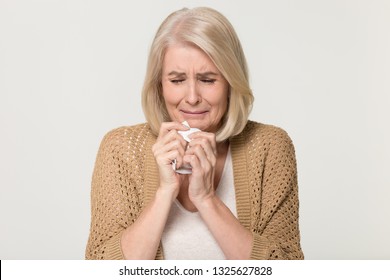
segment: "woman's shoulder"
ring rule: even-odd
[[[261,123],[253,121],[248,121],[248,122],[245,128],[242,132],[246,140],[247,139],[252,139],[252,140],[256,139],[263,142],[266,141],[270,141],[275,142],[284,141],[291,142],[291,139],[288,133],[282,128],[274,125]]]
[[[145,135],[143,134],[148,134],[152,131],[150,131],[150,126],[146,123],[140,123],[142,124],[137,124],[129,126],[122,126],[114,128],[110,130],[106,133],[104,137],[112,138],[113,137],[121,137],[130,135],[134,134]]]
[[[246,126],[243,132],[242,139],[245,139],[246,146],[249,154],[257,155],[261,154],[268,155],[273,154],[274,157],[283,157],[287,156],[293,158],[294,158],[295,150],[294,144],[289,135],[285,130],[277,126],[273,125],[260,123],[252,121],[249,121]]]
[[[129,126],[122,126],[109,130],[104,136],[102,141],[102,145],[116,146],[131,145],[137,143],[141,144],[145,142],[149,135],[152,133],[150,127],[147,123],[138,124]]]

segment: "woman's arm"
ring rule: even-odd
[[[144,208],[137,220],[122,233],[121,240],[121,246],[123,253],[125,259],[151,260],[155,259],[156,254],[167,219],[171,207],[172,201],[176,198],[174,193],[161,188],[159,188],[151,202]]]
[[[276,139],[271,140],[265,160],[264,168],[260,173],[254,172],[250,175],[262,174],[263,178],[251,178],[256,182],[258,190],[251,191],[261,192],[258,215],[251,213],[252,225],[251,230],[245,228],[235,217],[219,198],[214,194],[210,177],[213,173],[211,172],[214,160],[208,150],[213,149],[212,144],[197,151],[192,151],[191,162],[193,170],[190,186],[190,197],[227,258],[232,259],[302,259],[303,255],[300,245],[300,237],[298,223],[298,196],[295,154],[293,145],[287,134],[279,131]],[[260,160],[257,153],[251,153],[250,156],[254,162]],[[196,145],[194,140],[191,144]]]
[[[251,254],[253,239],[252,233],[242,225],[225,204],[215,195],[201,201],[199,201],[195,204],[202,218],[219,245],[226,258],[234,260],[239,259],[249,259]]]
[[[134,165],[126,165],[126,159],[129,151],[124,148],[130,145],[128,133],[114,132],[108,134],[102,142],[96,161],[92,185],[92,209],[91,230],[86,255],[86,259],[154,259],[158,248],[163,230],[173,201],[177,196],[181,182],[179,176],[172,170],[171,163],[175,158],[180,166],[184,152],[185,142],[175,129],[187,129],[179,123],[162,124],[159,137],[153,147],[153,152],[159,168],[160,182],[159,188],[150,203],[141,210],[141,202],[138,197],[137,172]],[[136,147],[129,152],[140,152]]]
[[[191,164],[192,168],[192,174],[189,179],[189,195],[190,199],[198,210],[200,215],[222,250],[227,259],[249,259],[251,252],[253,238],[251,232],[243,226],[224,203],[215,195],[214,180],[214,176],[217,159],[217,145],[215,139],[215,134],[200,132],[190,136],[191,139],[190,146],[186,153],[185,160]]]
[[[300,243],[299,220],[299,206],[296,162],[294,145],[286,132],[277,128],[261,131],[264,136],[261,147],[268,147],[264,155],[260,156],[264,161],[259,165],[263,167],[250,167],[250,181],[257,182],[251,186],[251,192],[260,192],[255,201],[252,201],[252,228],[254,239],[251,258],[256,259],[303,259],[303,255]],[[259,162],[259,157],[259,153],[254,151],[259,148],[254,148],[254,150],[248,150],[248,160],[251,162]],[[253,176],[257,173],[261,174],[261,177]]]
[[[121,248],[120,241],[122,232],[139,216],[141,203],[140,198],[141,194],[136,186],[139,182],[135,179],[129,176],[128,170],[131,169],[133,160],[127,162],[124,156],[128,151],[123,144],[129,140],[129,137],[133,132],[131,128],[118,128],[106,134],[101,143],[99,149],[96,159],[92,178],[91,191],[91,220],[89,237],[85,255],[86,259],[123,259],[123,254]],[[132,150],[134,143],[129,144]],[[128,206],[133,204],[133,208]]]

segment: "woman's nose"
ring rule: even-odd
[[[195,105],[201,102],[201,97],[198,87],[197,89],[196,81],[195,81],[188,83],[188,86],[186,96],[186,102],[191,105]]]

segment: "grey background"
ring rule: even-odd
[[[287,130],[295,144],[298,163],[300,196],[300,221],[303,249],[307,259],[390,259],[390,208],[389,204],[390,120],[390,2],[385,0],[271,1],[90,1],[84,0],[56,1],[0,0],[0,259],[83,259],[89,228],[89,199],[91,175],[98,147],[104,134],[115,127],[144,122],[140,99],[148,50],[157,27],[168,14],[180,8],[206,5],[218,9],[232,22],[242,42],[250,68],[252,86],[256,99],[250,119],[279,126]]]

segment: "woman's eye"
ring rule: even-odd
[[[213,79],[203,79],[201,80],[203,83],[212,84],[217,80]]]
[[[175,79],[170,81],[174,84],[178,84],[183,82],[185,80],[183,79]]]

